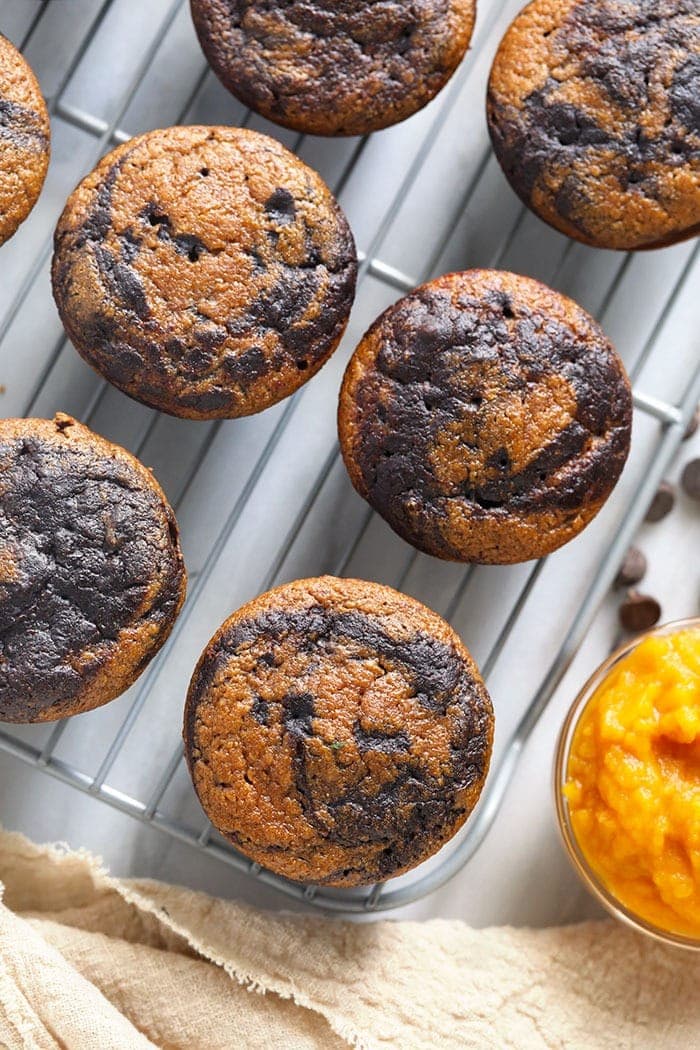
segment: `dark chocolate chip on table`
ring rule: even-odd
[[[614,581],[614,588],[621,588],[629,587],[641,581],[645,574],[647,569],[647,559],[643,552],[637,547],[631,546],[626,553]]]
[[[694,436],[700,425],[700,405],[698,405],[687,426],[682,440],[685,441]]]
[[[620,622],[625,629],[632,632],[647,630],[652,627],[659,621],[661,614],[661,607],[658,601],[650,595],[641,594],[637,591],[631,590],[621,605],[618,613]]]
[[[681,484],[684,491],[691,499],[700,501],[700,458],[694,458],[687,463],[684,468],[681,477]]]
[[[661,520],[667,516],[673,508],[675,501],[675,488],[669,481],[662,481],[648,509],[644,521],[651,523],[655,523]]]

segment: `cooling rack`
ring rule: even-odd
[[[216,863],[227,864],[303,902],[334,911],[377,912],[414,901],[444,884],[477,850],[495,819],[525,743],[580,646],[652,496],[675,453],[700,395],[700,367],[697,246],[690,242],[661,252],[622,254],[596,251],[562,238],[525,211],[506,185],[489,148],[483,111],[485,84],[493,52],[521,0],[481,0],[472,51],[444,92],[426,110],[397,127],[365,139],[323,140],[286,133],[245,110],[218,85],[198,50],[185,0],[0,0],[0,30],[21,47],[39,77],[51,112],[53,143],[50,177],[35,212],[0,254],[0,407],[4,416],[48,415],[64,410],[131,450],[155,470],[178,514],[190,577],[188,602],[166,647],[127,694],[101,710],[52,726],[0,728],[0,750],[191,846]],[[221,620],[240,604],[278,582],[324,572],[379,580],[417,596],[454,623],[480,663],[497,706],[497,728],[493,767],[481,803],[465,829],[438,856],[407,875],[360,892],[296,886],[250,864],[205,823],[183,767],[179,728],[186,685],[199,652]],[[341,201],[355,230],[360,256],[358,295],[346,338],[330,364],[294,397],[254,418],[203,424],[165,418],[127,399],[91,373],[65,339],[49,293],[50,236],[67,194],[104,152],[138,132],[178,122],[246,125],[269,132],[319,170]],[[601,321],[623,356],[633,380],[635,409],[633,454],[614,496],[582,537],[551,557],[526,565],[494,568],[447,565],[412,551],[351,491],[335,441],[335,409],[340,376],[355,343],[380,310],[422,281],[445,271],[475,266],[496,266],[536,276],[577,299]]]

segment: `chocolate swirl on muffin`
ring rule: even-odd
[[[0,720],[15,722],[44,722],[91,709],[116,697],[134,681],[168,636],[184,599],[186,579],[174,516],[155,479],[133,456],[60,413],[54,420],[0,420]]]
[[[56,231],[52,276],[55,297],[65,328],[82,356],[112,383],[141,402],[175,415],[202,419],[240,416],[256,412],[291,394],[316,373],[337,346],[346,325],[354,295],[357,265],[353,239],[344,215],[320,177],[273,139],[242,129],[193,126],[153,131],[116,148],[80,185],[69,199]]]
[[[533,0],[515,20],[502,41],[491,71],[487,106],[490,131],[496,154],[514,190],[540,217],[570,236],[594,246],[618,249],[657,248],[692,236],[700,231],[700,11],[696,0]]]
[[[433,854],[463,824],[477,800],[489,765],[494,718],[487,692],[469,654],[446,622],[417,602],[381,585],[324,577],[287,584],[244,606],[222,626],[205,651],[192,678],[185,714],[185,751],[197,793],[212,824],[250,858],[291,879],[338,885],[362,885],[393,876]]]
[[[477,270],[447,275],[421,287],[388,309],[364,336],[347,369],[340,396],[339,427],[342,452],[353,484],[399,535],[419,549],[444,559],[505,564],[546,555],[580,532],[603,505],[622,471],[629,449],[632,412],[631,393],[623,365],[598,325],[576,304],[534,280],[498,271]]]
[[[444,87],[466,52],[471,37],[475,14],[475,0],[413,0],[409,3],[392,0],[302,0],[272,3],[267,0],[191,0],[192,17],[204,52],[217,77],[241,101],[274,122],[301,132],[324,135],[362,135],[401,121],[423,107]]]
[[[0,244],[7,240],[30,213],[41,191],[48,167],[50,148],[50,130],[47,109],[35,76],[22,56],[6,38],[0,34]]]

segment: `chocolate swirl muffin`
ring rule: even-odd
[[[601,508],[622,471],[629,449],[632,412],[631,391],[623,365],[597,323],[575,303],[534,280],[499,271],[475,270],[447,275],[421,287],[388,309],[366,333],[348,366],[340,394],[339,433],[343,457],[355,488],[397,533],[420,550],[444,559],[488,563],[510,563],[536,558],[553,551],[579,533]]]
[[[248,603],[225,622],[206,648],[192,678],[185,711],[184,738],[186,756],[197,794],[212,824],[249,858],[290,879],[342,886],[366,885],[399,874],[432,855],[460,828],[476,804],[488,769],[493,735],[493,714],[489,696],[469,653],[446,622],[418,602],[378,584],[325,577],[286,584]]]
[[[475,0],[413,0],[409,3],[392,0],[286,0],[283,4],[264,0],[191,0],[192,17],[204,54],[221,82],[241,101],[270,120],[297,131],[322,135],[362,135],[402,121],[426,105],[446,84],[465,55],[471,37],[475,14]]]
[[[353,302],[357,264],[353,239],[345,217],[321,178],[276,141],[255,132],[234,128],[189,126],[153,131],[125,143],[106,156],[70,197],[56,229],[52,277],[55,298],[66,330],[81,355],[108,380],[135,399],[173,415],[199,419],[244,416],[261,410],[293,393],[320,369],[339,343]]]
[[[115,698],[137,678],[168,636],[184,599],[186,578],[174,515],[154,477],[131,454],[103,439],[68,416],[59,413],[54,420],[6,419],[0,422],[0,720],[12,722],[43,722],[90,710]]]
[[[535,0],[522,11],[505,34],[492,67],[487,104],[489,126],[495,152],[513,189],[541,218],[569,236],[593,246],[623,250],[663,247],[700,232],[700,9],[697,0]]]
[[[50,129],[48,113],[36,78],[27,63],[10,41],[0,34],[0,245],[9,239],[29,214],[38,199],[47,173],[50,149]]]

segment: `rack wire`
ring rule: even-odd
[[[51,726],[0,728],[0,750],[199,850],[202,855],[231,866],[309,904],[340,912],[378,912],[412,902],[440,887],[474,855],[498,813],[526,741],[565,674],[610,586],[610,581],[678,447],[700,394],[697,311],[692,292],[699,270],[697,245],[638,255],[595,252],[546,229],[517,202],[499,174],[487,142],[482,97],[492,53],[521,0],[482,0],[472,52],[438,100],[402,126],[369,138],[329,142],[284,132],[245,110],[220,88],[197,48],[185,0],[151,0],[147,6],[118,0],[0,0],[0,28],[21,46],[41,81],[51,112],[54,158],[44,194],[34,213],[0,256],[0,374],[3,415],[47,415],[62,409],[128,447],[155,469],[180,519],[191,584],[187,603],[167,644],[129,693],[99,712]],[[379,579],[425,600],[450,620],[475,650],[496,702],[498,727],[494,762],[482,800],[464,831],[435,859],[406,876],[358,893],[300,886],[278,878],[236,853],[203,819],[184,773],[179,728],[182,699],[197,654],[222,619],[245,600],[283,580],[322,572]],[[324,175],[350,216],[360,247],[358,297],[347,337],[331,363],[293,398],[251,420],[195,424],[172,420],[128,401],[85,367],[66,340],[51,302],[48,275],[52,229],[67,193],[107,150],[148,128],[177,122],[246,124],[275,135]],[[573,546],[531,565],[498,570],[440,564],[409,549],[355,496],[342,470],[334,434],[335,399],[342,368],[364,328],[395,298],[438,273],[470,266],[495,266],[529,273],[572,295],[595,313],[617,342],[634,382],[635,450],[622,483],[598,520]],[[512,665],[542,626],[533,613],[545,578],[561,574],[562,611],[540,656],[545,673],[516,687]],[[503,694],[516,693],[506,713]],[[147,748],[148,763],[133,760]]]

